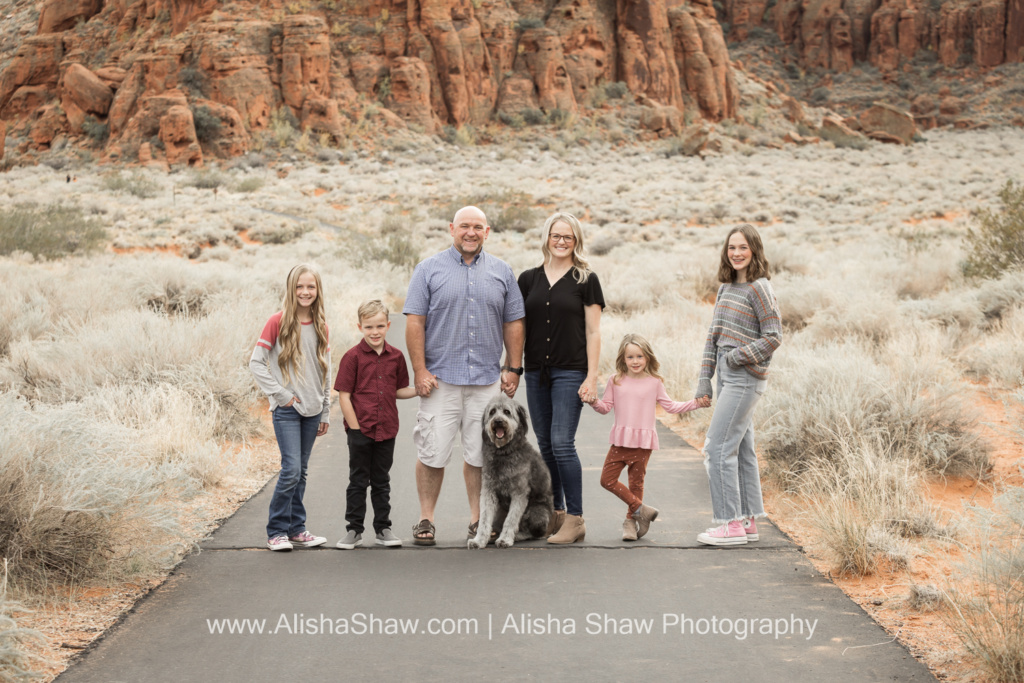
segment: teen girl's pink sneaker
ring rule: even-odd
[[[741,521],[746,534],[746,538],[748,542],[754,542],[759,540],[759,536],[756,524],[755,518],[751,517]]]
[[[717,546],[726,546],[743,545],[747,543],[747,534],[741,521],[733,521],[715,528],[711,528],[697,536],[697,541],[703,544]]]

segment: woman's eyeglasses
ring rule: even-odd
[[[574,243],[575,239],[574,235],[564,235],[550,234],[550,241],[555,244],[559,243],[572,244]]]

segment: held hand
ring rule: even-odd
[[[698,405],[702,408],[708,408],[711,404],[711,400],[709,396],[704,396],[697,399]]]
[[[329,423],[321,422],[318,427],[317,434],[318,437],[325,435],[327,432],[329,427]]]
[[[582,401],[591,404],[597,399],[596,381],[596,377],[588,377],[581,385],[578,391],[578,395]]]
[[[520,377],[517,373],[511,372],[503,372],[501,376],[501,389],[509,398],[514,397],[520,381]]]
[[[414,381],[417,394],[422,397],[429,397],[432,389],[438,387],[438,381],[434,375],[425,369],[415,371]]]

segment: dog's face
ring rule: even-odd
[[[528,422],[525,408],[504,394],[499,394],[486,405],[483,417],[483,429],[485,438],[498,448],[502,448],[515,439],[518,435],[524,437],[528,431]]]

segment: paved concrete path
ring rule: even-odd
[[[710,499],[700,454],[669,430],[659,426],[661,446],[647,470],[645,500],[662,511],[647,537],[633,544],[620,541],[625,505],[598,485],[612,419],[585,407],[577,442],[584,469],[585,543],[558,547],[534,540],[509,549],[465,550],[468,507],[458,453],[448,469],[436,515],[438,546],[428,549],[411,545],[411,527],[418,519],[411,437],[417,400],[400,401],[402,427],[392,471],[393,529],[407,543],[400,549],[373,546],[371,532],[360,550],[340,551],[333,545],[344,533],[344,494],[347,483],[347,450],[339,411],[327,436],[317,442],[311,461],[306,498],[310,531],[328,537],[327,547],[276,554],[264,549],[266,516],[274,480],[251,499],[149,596],[58,679],[62,682],[212,681],[455,680],[662,681],[823,681],[932,680],[931,673],[816,570],[789,540],[769,524],[761,525],[761,542],[720,550],[698,545],[694,536],[710,524]],[[388,339],[404,347],[402,320],[398,314]],[[525,404],[525,386],[516,397]]]

